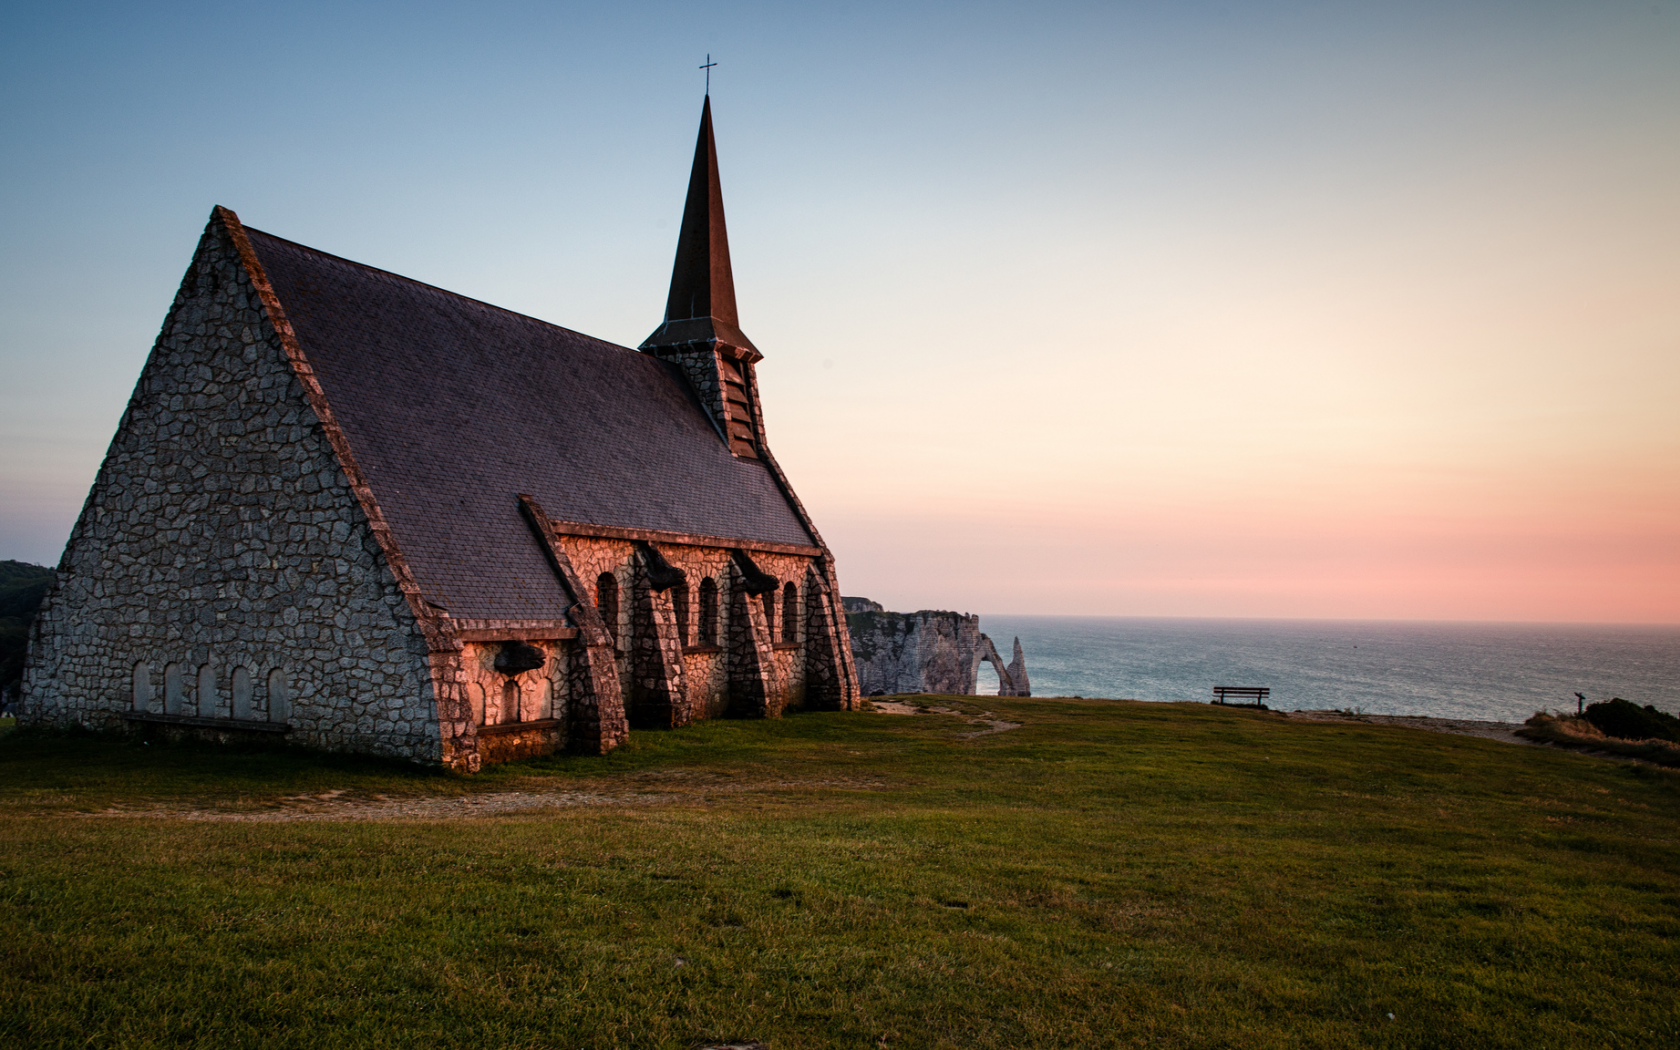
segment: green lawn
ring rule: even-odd
[[[1362,724],[1316,724],[1206,706],[976,698],[943,702],[1011,717],[1023,728],[977,738],[962,717],[814,714],[641,734],[612,757],[539,760],[460,779],[374,762],[9,732],[0,751],[0,1045],[33,1047],[202,1046],[693,1047],[708,1041],[760,1039],[772,1047],[1433,1046],[1522,1047],[1680,1046],[1680,773],[1544,749]],[[621,801],[533,813],[392,821],[288,822],[185,819],[185,812],[272,813],[287,798],[339,791],[338,800],[576,791]]]

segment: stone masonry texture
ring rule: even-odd
[[[787,709],[855,709],[859,693],[832,557],[823,546],[689,535],[551,521],[531,497],[507,492],[504,545],[529,537],[529,563],[550,569],[545,603],[493,607],[461,617],[430,596],[401,550],[402,522],[389,520],[318,375],[237,216],[216,210],[108,450],[35,626],[23,686],[23,718],[29,722],[236,739],[260,738],[316,748],[387,755],[474,773],[484,764],[567,750],[599,755],[626,741],[630,728],[674,728],[707,717],[778,717]],[[771,479],[803,536],[817,532],[767,448],[760,423],[756,441]],[[698,356],[677,362],[703,403],[716,396]],[[741,558],[775,581],[769,594],[750,593]],[[649,559],[684,573],[679,587],[661,566],[656,584]],[[602,578],[618,596],[600,616]],[[715,638],[698,637],[703,618],[715,623]],[[700,605],[706,593],[716,603],[704,618]]]
[[[24,687],[26,720],[114,729],[149,679],[157,714],[166,702],[202,718],[232,719],[234,677],[254,683],[249,708],[264,722],[284,712],[291,741],[326,749],[360,751],[434,762],[442,758],[427,646],[316,415],[311,408],[223,223],[212,220],[176,297],[60,563],[57,585],[37,621]]]

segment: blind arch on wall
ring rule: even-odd
[[[231,676],[231,711],[233,719],[252,720],[256,714],[253,704],[253,688],[251,674],[248,668],[242,665],[234,669]]]
[[[147,713],[152,710],[152,683],[148,664],[143,660],[135,663],[132,674],[132,694],[133,708],[136,712]]]
[[[270,721],[287,722],[291,718],[291,699],[288,676],[283,668],[276,668],[270,672],[267,682],[267,695]]]
[[[166,665],[164,672],[164,712],[168,714],[182,714],[185,705],[183,667],[178,663],[171,663]]]
[[[197,712],[200,717],[214,717],[218,699],[215,671],[213,664],[206,663],[199,668],[196,681],[195,698]]]

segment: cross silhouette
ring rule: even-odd
[[[710,69],[718,65],[711,60],[709,53],[706,55],[707,63],[699,67],[706,71],[706,92],[709,96],[709,83]]]

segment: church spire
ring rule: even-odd
[[[709,96],[703,106],[697,142],[673,270],[664,323],[643,343],[643,349],[715,340],[718,349],[729,356],[756,362],[761,356],[739,327]]]

